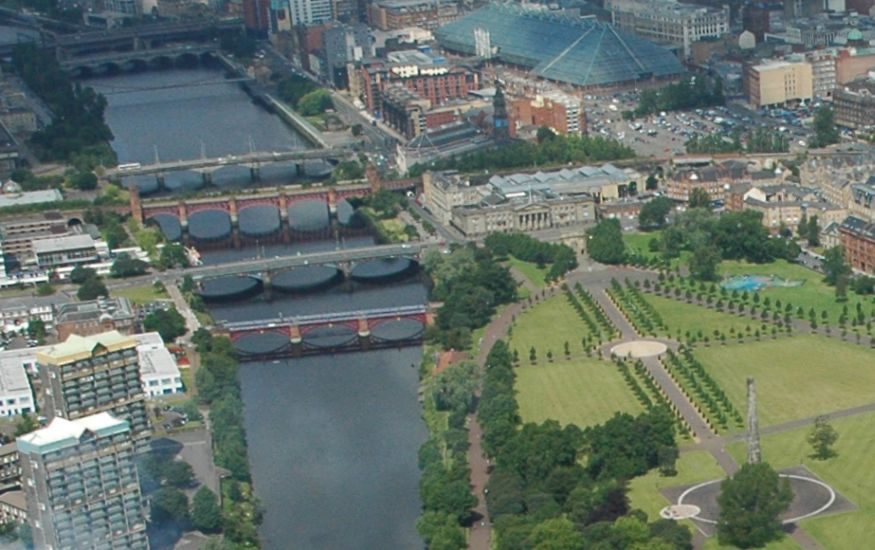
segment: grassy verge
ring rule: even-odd
[[[687,333],[694,335],[701,333],[700,337],[713,335],[715,331],[728,334],[732,331],[736,332],[743,331],[748,325],[759,326],[756,322],[750,319],[742,318],[684,302],[651,294],[645,294],[645,299],[661,317],[667,328],[663,333],[676,338]]]
[[[533,263],[520,260],[510,255],[507,262],[508,267],[514,268],[531,282],[536,288],[542,288],[546,286],[546,282],[545,278],[549,268],[539,266]]]
[[[170,298],[163,290],[158,290],[151,284],[141,286],[113,289],[112,294],[117,297],[125,297],[135,304],[140,305],[159,300],[165,300]]]
[[[558,293],[538,303],[517,318],[512,329],[511,349],[517,351],[521,362],[528,363],[530,350],[534,347],[539,361],[546,361],[546,352],[551,351],[555,359],[564,355],[564,346],[567,341],[573,356],[582,353],[582,339],[589,334],[587,327],[562,293]]]

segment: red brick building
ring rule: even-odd
[[[362,88],[363,100],[369,112],[376,112],[381,109],[382,96],[386,88],[390,85],[400,85],[421,98],[429,100],[432,106],[438,106],[449,100],[468,97],[468,92],[479,89],[479,75],[462,67],[446,67],[424,71],[412,75],[400,74],[394,71],[390,65],[376,63],[360,69]]]
[[[581,102],[578,98],[564,94],[544,94],[532,98],[524,97],[511,100],[509,106],[509,133],[511,137],[516,137],[518,129],[526,126],[547,127],[562,135],[572,134],[577,135],[586,134],[586,124],[585,113]]]
[[[868,273],[875,273],[875,224],[852,216],[845,219],[839,227],[840,238],[846,260],[853,268]]]

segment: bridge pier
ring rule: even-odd
[[[165,178],[163,173],[157,173],[156,176],[156,181],[158,185],[158,190],[162,191],[166,190]]]
[[[211,186],[213,182],[212,179],[212,173],[206,170],[202,172],[202,179],[204,186]]]
[[[362,350],[369,350],[371,347],[371,335],[367,318],[359,318],[357,324],[358,322],[358,339],[359,345]]]
[[[292,323],[289,327],[289,335],[290,339],[291,353],[293,357],[301,357],[303,350],[303,340],[298,326]]]
[[[250,169],[250,177],[252,182],[256,182],[260,181],[261,178],[260,173],[260,167],[258,166],[251,166]]]
[[[261,274],[262,286],[262,292],[266,300],[270,301],[272,297],[272,286],[271,271],[266,271]]]
[[[295,163],[295,174],[298,178],[299,177],[306,175],[304,168],[304,165],[301,163]]]

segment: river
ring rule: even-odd
[[[405,549],[422,547],[414,525],[419,512],[417,450],[427,435],[417,399],[417,368],[422,350],[418,348],[318,356],[277,362],[245,363],[239,367],[254,488],[266,511],[260,533],[266,550],[308,549]],[[112,144],[122,161],[150,162],[156,145],[163,160],[200,156],[202,141],[207,155],[225,155],[247,151],[250,135],[256,146],[274,150],[303,146],[302,139],[277,118],[255,106],[235,84],[184,86],[218,76],[210,70],[148,72],[87,80],[101,92],[150,87],[163,89],[108,94],[107,120],[116,138]],[[425,288],[415,279],[389,285],[357,285],[353,293],[339,287],[298,297],[276,295],[269,301],[260,296],[244,302],[211,305],[215,318],[241,320],[292,314],[355,310],[425,302]],[[353,238],[338,242],[312,242],[203,253],[205,264],[263,255],[288,255],[307,250],[368,245],[371,239]]]

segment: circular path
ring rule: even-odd
[[[611,354],[615,355],[622,358],[643,358],[657,356],[667,351],[668,347],[665,343],[653,340],[634,340],[632,341],[624,342],[616,345],[611,348]]]

